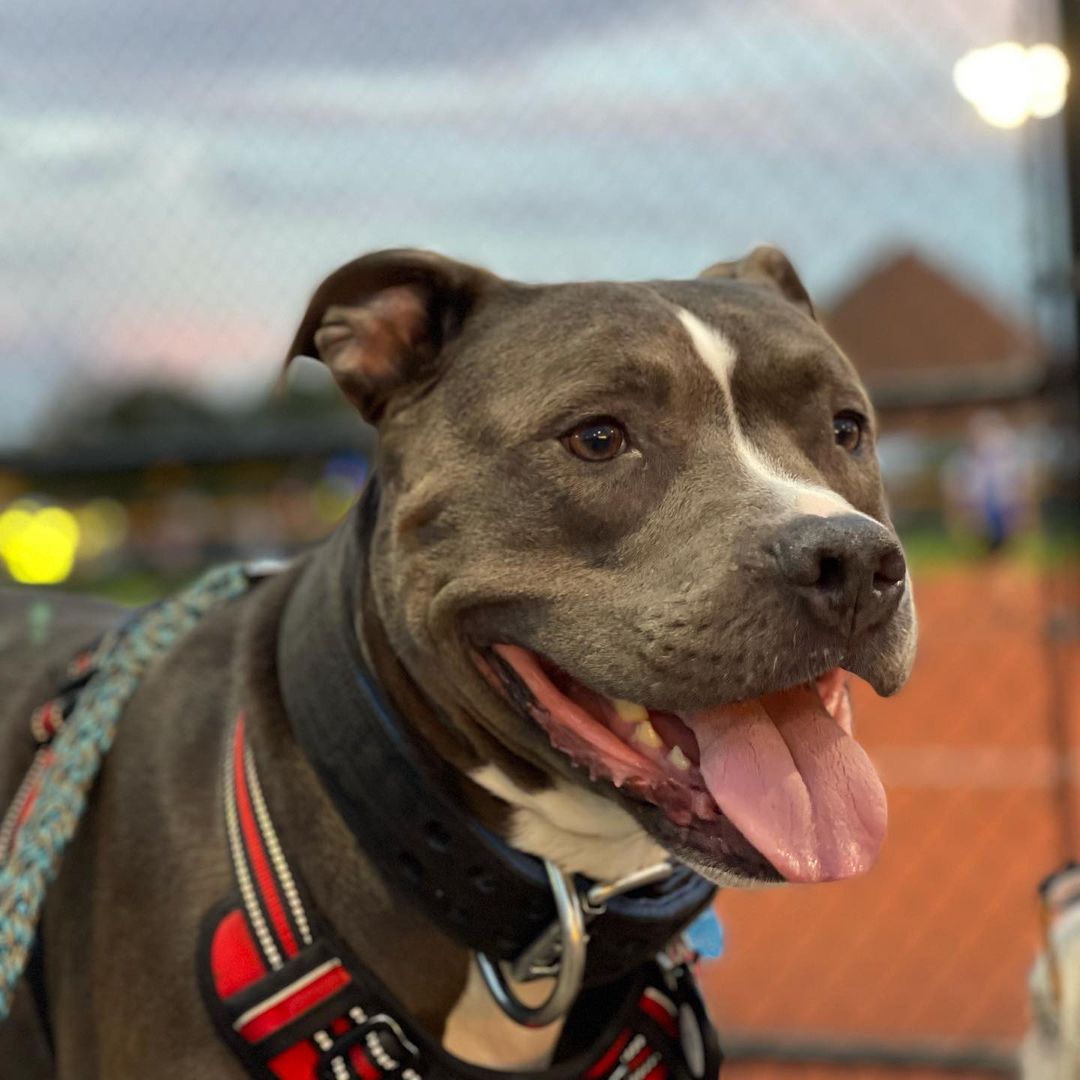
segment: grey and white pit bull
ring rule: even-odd
[[[427,1030],[461,1059],[512,1071],[545,1062],[559,1025],[532,1031],[503,1017],[478,979],[468,951],[390,887],[349,830],[292,731],[280,680],[306,678],[302,648],[282,671],[276,644],[293,596],[316,579],[350,597],[358,651],[397,716],[447,765],[446,778],[481,821],[521,850],[601,881],[618,877],[672,855],[722,885],[828,881],[864,872],[875,860],[886,829],[885,795],[871,763],[851,734],[848,672],[889,696],[904,683],[913,661],[917,628],[906,565],[886,509],[875,451],[873,412],[854,369],[821,326],[791,264],[766,247],[686,281],[525,285],[421,250],[370,254],[335,271],[316,291],[289,354],[321,357],[350,401],[378,428],[378,500],[365,499],[330,540],[198,625],[151,670],[134,696],[47,902],[42,924],[48,1049],[29,992],[19,993],[12,1022],[0,1026],[0,1078],[242,1077],[244,1070],[212,1028],[193,976],[193,948],[203,915],[232,885],[219,792],[230,721],[240,708],[281,841],[319,911]],[[0,599],[0,807],[6,806],[29,762],[28,715],[54,692],[66,662],[118,617],[108,604],[12,590]],[[362,549],[353,580],[343,580],[346,540]]]

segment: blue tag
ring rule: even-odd
[[[704,960],[717,959],[723,955],[725,944],[724,929],[713,907],[707,907],[685,931],[685,938],[692,949]]]

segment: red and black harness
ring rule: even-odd
[[[200,986],[216,1026],[253,1076],[273,1080],[374,1080],[384,1077],[418,1080],[469,1078],[487,1080],[504,1075],[453,1059],[408,1020],[408,1014],[384,987],[312,912],[283,852],[264,799],[242,716],[237,717],[225,765],[224,810],[237,895],[210,913],[205,922],[198,957]],[[569,1017],[568,1030],[595,1029],[586,1047],[547,1070],[531,1074],[549,1080],[697,1080],[718,1075],[719,1051],[684,956],[665,955],[611,986],[587,994],[577,1008],[602,1016]]]

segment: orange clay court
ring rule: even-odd
[[[717,904],[727,933],[727,954],[703,968],[703,981],[721,1032],[852,1044],[867,1040],[894,1045],[982,1046],[1009,1052],[1026,1028],[1026,975],[1038,943],[1037,882],[1066,857],[1069,831],[1076,836],[1075,801],[1065,784],[1074,775],[1080,738],[1080,644],[1074,638],[1051,655],[1044,641],[1046,613],[1061,600],[1067,577],[1048,582],[1033,567],[989,564],[932,570],[915,578],[922,642],[913,678],[898,697],[883,702],[861,683],[855,690],[856,732],[880,769],[890,794],[890,833],[881,860],[867,876],[848,883],[748,893],[722,892]],[[730,1062],[723,1075],[738,1080],[921,1076],[975,1077],[987,1074]],[[1073,751],[1064,762],[1051,735],[1050,714],[1057,699]],[[1052,664],[1063,673],[1055,699]]]

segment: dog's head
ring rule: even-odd
[[[370,583],[377,615],[399,660],[465,739],[489,759],[475,774],[493,790],[527,791],[535,810],[547,791],[590,793],[575,805],[596,818],[561,823],[577,834],[643,828],[652,841],[720,880],[823,880],[856,874],[874,861],[885,829],[885,797],[873,768],[850,733],[849,671],[889,695],[903,683],[912,665],[916,632],[910,580],[886,510],[875,451],[873,412],[853,367],[823,330],[789,261],[764,247],[737,263],[715,265],[690,281],[526,286],[430,253],[392,250],[360,258],[333,273],[316,291],[289,355],[319,356],[360,411],[378,427],[381,498],[371,540]]]

